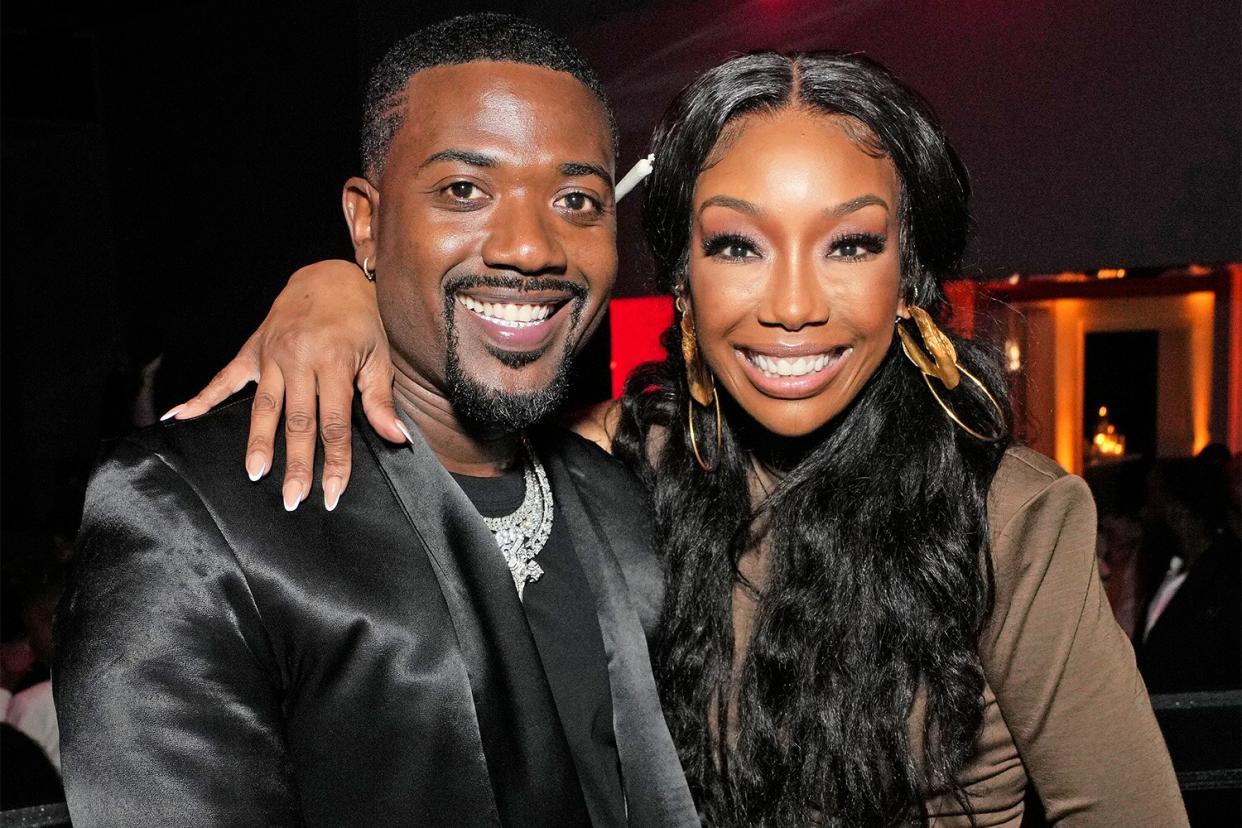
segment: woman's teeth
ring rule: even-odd
[[[798,377],[823,370],[826,366],[834,362],[840,352],[836,350],[816,355],[811,355],[794,358],[781,357],[775,358],[755,353],[746,353],[747,358],[765,375],[772,377]]]
[[[554,306],[547,304],[526,304],[481,302],[467,296],[458,294],[458,301],[466,308],[492,322],[503,326],[519,328],[533,326],[547,319],[555,310]]]

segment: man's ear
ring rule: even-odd
[[[373,225],[378,215],[380,193],[363,177],[351,177],[344,186],[342,197],[342,207],[355,251],[355,261],[362,267],[364,260],[369,260],[369,267],[373,272],[376,262],[376,239]]]

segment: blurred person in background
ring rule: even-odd
[[[1149,538],[1164,537],[1167,547],[1158,551],[1169,562],[1164,576],[1148,603],[1139,651],[1139,665],[1151,692],[1178,692],[1242,688],[1242,562],[1237,531],[1238,500],[1236,482],[1237,460],[1221,447],[1210,446],[1189,462],[1167,462],[1154,469],[1149,479],[1148,498],[1144,508]]]

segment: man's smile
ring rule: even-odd
[[[552,304],[530,304],[524,303],[479,301],[464,295],[458,295],[458,301],[468,309],[481,316],[487,321],[506,327],[518,329],[535,326],[546,320],[555,311],[556,306]]]
[[[496,349],[508,352],[532,352],[544,350],[559,332],[575,326],[577,315],[585,298],[586,290],[582,285],[562,280],[532,290],[525,284],[513,286],[501,286],[490,280],[486,284],[465,286],[451,291],[456,307],[470,312],[454,314],[469,321],[462,323],[462,330],[474,329],[480,332],[487,344]]]

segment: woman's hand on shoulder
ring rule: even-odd
[[[202,415],[250,382],[258,383],[252,406],[250,430],[244,462],[248,477],[257,481],[272,469],[274,439],[283,406],[285,413],[286,462],[283,495],[286,509],[293,510],[311,491],[316,436],[324,442],[323,492],[327,509],[333,509],[348,483],[351,466],[351,417],[353,386],[357,385],[367,419],[381,436],[397,444],[407,439],[395,411],[392,396],[392,372],[388,344],[377,307],[374,288],[354,262],[327,259],[296,271],[274,302],[268,316],[232,360],[197,395],[163,416],[185,419]]]

